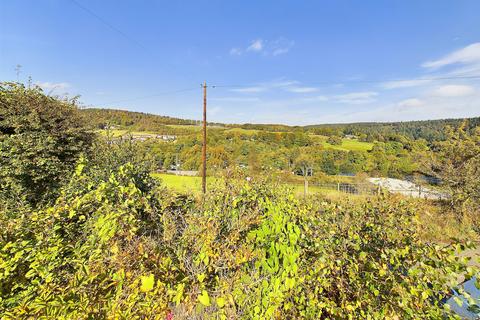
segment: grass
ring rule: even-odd
[[[231,129],[226,129],[225,132],[229,132],[241,134],[252,135],[259,132],[259,130],[252,129],[236,128],[229,128]]]
[[[114,137],[119,137],[129,135],[142,136],[146,136],[155,135],[155,133],[146,131],[133,131],[122,129],[105,130],[101,129],[103,130],[97,130],[98,134],[106,136],[109,131],[113,138]]]
[[[194,131],[200,131],[202,127],[203,126],[197,125],[165,125],[168,127],[176,129],[184,129]]]
[[[171,174],[153,173],[152,176],[162,181],[163,184],[168,188],[170,188],[179,193],[192,193],[197,194],[201,192],[201,177],[195,176],[179,176]],[[363,197],[361,196],[348,194],[334,190],[320,188],[320,187],[309,185],[309,195],[323,195],[331,197]],[[292,188],[293,192],[298,196],[303,196],[304,192],[304,188],[303,184],[291,183],[286,184]],[[207,188],[212,185],[218,180],[214,177],[207,177]]]
[[[369,142],[363,142],[359,141],[356,139],[342,139],[342,144],[340,145],[333,145],[326,142],[326,140],[322,141],[322,145],[327,149],[332,149],[346,151],[359,151],[363,152],[370,151],[373,147],[374,144]]]
[[[198,193],[201,191],[201,177],[197,176],[179,176],[171,174],[167,174],[153,173],[152,176],[162,181],[163,184],[169,188],[170,188],[177,192],[183,193],[187,193],[191,192]],[[207,177],[207,187],[213,183],[216,179],[212,177]]]

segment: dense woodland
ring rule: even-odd
[[[230,128],[240,128],[248,130],[259,130],[271,132],[296,132],[313,133],[325,136],[336,136],[355,135],[366,141],[383,141],[390,140],[394,137],[400,135],[410,139],[424,139],[429,142],[445,140],[446,138],[445,132],[447,127],[459,127],[465,119],[444,119],[440,120],[413,121],[384,123],[367,123],[333,124],[311,125],[302,127],[300,126],[291,126],[276,124],[223,124],[209,123],[209,125],[215,125]],[[134,131],[153,131],[164,130],[166,125],[199,125],[199,121],[181,119],[129,111],[109,109],[103,109],[87,108],[82,110],[96,127],[100,128],[104,128],[108,125],[112,125],[127,129]],[[468,119],[469,131],[480,125],[480,117]]]
[[[210,125],[208,139],[209,150],[208,167],[210,171],[220,171],[232,166],[246,167],[253,173],[278,171],[299,172],[299,162],[306,163],[315,173],[313,180],[325,180],[326,176],[339,175],[354,175],[365,173],[369,175],[400,178],[411,177],[417,174],[425,174],[423,168],[419,166],[419,159],[428,150],[430,143],[424,139],[414,139],[397,133],[386,131],[372,139],[372,135],[360,134],[350,141],[369,142],[350,148],[342,148],[342,138],[347,134],[334,127],[307,128],[272,125],[254,125],[226,126]],[[142,146],[150,151],[152,160],[158,169],[169,169],[173,167],[185,170],[199,170],[202,139],[198,125],[179,125],[184,121],[168,119],[163,123],[163,117],[123,111],[95,110],[83,110],[91,120],[93,115],[99,115],[95,127],[103,128],[126,129],[123,139],[128,140],[128,136],[138,131],[144,131],[177,135],[175,143],[151,139]],[[444,129],[444,122],[436,121],[438,132]],[[358,125],[366,132],[371,127]],[[171,121],[177,121],[174,126],[169,125]],[[351,136],[353,131],[345,129]],[[461,124],[459,120],[454,124]]]
[[[46,95],[38,88],[30,88],[14,83],[1,83],[0,88],[0,263],[0,314],[2,319],[457,319],[444,302],[460,279],[471,279],[478,272],[461,253],[475,245],[464,236],[479,235],[480,199],[480,133],[478,119],[412,122],[401,124],[367,124],[297,127],[257,125],[209,127],[209,174],[218,176],[218,183],[204,195],[182,194],[173,191],[152,176],[152,172],[180,161],[182,168],[199,168],[200,133],[189,121],[120,111],[79,110],[76,100],[62,100]],[[362,198],[334,199],[322,196],[298,197],[271,175],[275,172],[295,172],[306,166],[314,168],[314,176],[350,173],[390,176],[404,175],[419,171],[438,177],[450,196],[446,201],[434,203],[385,194]],[[182,130],[175,141],[133,139],[134,131],[162,132],[162,130]],[[339,149],[347,143],[346,133],[371,141],[371,148],[356,150]],[[458,239],[445,238],[445,223],[450,220],[457,226],[471,225],[470,233],[457,231]],[[426,231],[439,229],[438,238],[426,237]],[[111,132],[120,129],[128,130],[120,136]]]

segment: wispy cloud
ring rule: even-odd
[[[308,93],[317,92],[318,90],[318,88],[312,87],[304,87],[296,86],[292,86],[290,87],[286,87],[286,89],[285,90],[290,92],[297,93]]]
[[[428,61],[422,64],[423,68],[436,69],[441,68],[446,66],[460,64],[475,64],[480,63],[480,43],[477,42],[455,51],[441,58],[436,60]]]
[[[409,79],[388,81],[381,84],[384,89],[397,89],[402,88],[425,87],[430,86],[434,82],[445,80],[449,80],[448,77],[467,76],[476,76],[480,75],[480,42],[477,42],[454,51],[438,59],[425,62],[421,64],[421,67],[425,69],[429,74]]]
[[[243,48],[241,47],[234,47],[230,49],[230,55],[239,56],[245,53],[252,53],[261,54],[267,56],[276,56],[284,54],[288,52],[294,45],[294,41],[282,37],[274,40],[266,40],[258,38],[251,41],[249,45]]]
[[[373,102],[377,99],[374,98],[379,95],[378,94],[377,92],[370,91],[367,91],[363,92],[354,92],[338,95],[332,96],[332,100],[338,103],[353,104],[364,104]]]
[[[231,89],[230,91],[234,92],[245,93],[257,93],[262,92],[267,90],[269,88],[262,86],[253,86],[251,87],[246,87]]]
[[[276,56],[288,53],[289,51],[294,45],[295,44],[293,40],[289,40],[284,38],[280,38],[270,43],[271,51],[272,56]]]
[[[475,91],[474,87],[467,85],[444,85],[434,89],[432,92],[432,95],[440,97],[460,97],[472,95]]]
[[[399,80],[395,80],[386,82],[382,84],[382,87],[386,89],[391,89],[406,88],[423,86],[427,85],[433,81],[430,79],[415,78],[417,79]]]
[[[407,108],[420,107],[425,104],[424,103],[423,101],[417,98],[411,98],[403,100],[397,103],[398,107],[403,108]]]
[[[247,48],[246,51],[251,51],[258,52],[262,51],[264,47],[262,39],[257,39],[253,41],[252,42]]]
[[[243,105],[251,111],[244,114],[251,116],[250,122],[274,122],[296,124],[372,121],[400,121],[468,117],[479,116],[480,80],[475,77],[480,75],[480,42],[463,47],[445,55],[421,64],[421,72],[406,79],[394,79],[370,86],[366,84],[350,84],[347,80],[344,85],[328,86],[317,86],[293,80],[278,79],[269,82],[255,83],[250,86],[236,89],[233,91],[252,94],[241,96],[247,98],[261,95],[261,100],[250,102]],[[267,50],[270,43],[263,41],[261,55]],[[305,113],[299,111],[304,109]]]
[[[240,55],[242,54],[242,50],[238,48],[233,48],[231,49],[230,50],[230,55]]]
[[[244,87],[231,89],[230,91],[234,92],[245,93],[256,93],[263,92],[274,89],[278,89],[289,90],[295,86],[299,84],[299,82],[297,81],[285,80],[274,80],[272,81],[259,83],[251,86]]]

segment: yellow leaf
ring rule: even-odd
[[[198,275],[197,276],[198,281],[201,283],[202,283],[206,276],[203,272],[202,274]]]
[[[151,275],[141,277],[141,286],[140,290],[143,292],[147,292],[152,290],[154,286],[154,276],[153,274],[149,274]]]
[[[198,300],[201,301],[199,302],[205,306],[210,306],[210,298],[207,291],[205,290],[203,290],[201,295],[198,296]]]
[[[216,300],[216,302],[218,306],[218,307],[223,308],[226,302],[224,298],[220,297],[219,296]]]

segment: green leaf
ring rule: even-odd
[[[141,277],[141,286],[140,290],[143,292],[147,292],[152,290],[154,286],[154,276],[153,274],[149,274],[151,275]]]
[[[198,299],[201,304],[205,306],[210,306],[210,298],[207,291],[205,290],[203,290],[201,295],[198,296]]]

